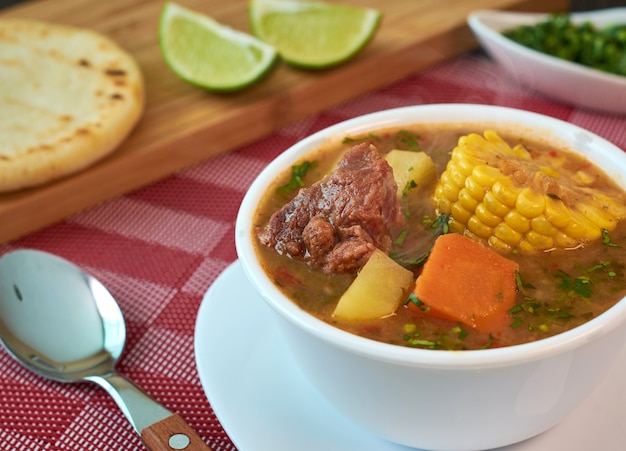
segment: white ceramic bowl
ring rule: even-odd
[[[481,10],[471,13],[468,17],[468,24],[487,53],[512,76],[521,83],[549,97],[569,104],[611,113],[626,114],[626,77],[604,72],[542,53],[520,45],[502,35],[502,31],[521,25],[529,25],[545,20],[549,14]],[[574,23],[590,22],[600,27],[612,24],[626,24],[626,8],[611,8],[592,12],[572,13],[571,17]]]
[[[417,123],[479,123],[483,127],[502,131],[512,129],[527,138],[547,137],[551,142],[575,149],[595,162],[626,188],[626,154],[605,140],[587,131],[557,119],[509,108],[464,104],[447,104],[409,107],[384,111],[363,116],[329,127],[292,146],[265,168],[251,186],[241,205],[236,225],[236,244],[238,255],[247,278],[273,311],[294,358],[305,376],[332,405],[355,422],[388,440],[415,447],[434,450],[472,450],[499,447],[529,438],[552,427],[571,411],[598,385],[626,341],[626,299],[586,324],[560,335],[532,343],[505,348],[458,352],[416,349],[381,343],[356,336],[329,325],[303,311],[277,289],[261,267],[253,246],[253,217],[259,201],[269,184],[303,155],[327,142],[340,141],[343,137],[394,126]]]

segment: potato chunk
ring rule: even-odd
[[[411,184],[418,185],[429,183],[435,175],[435,165],[431,158],[423,152],[418,152],[394,149],[389,152],[384,158],[392,168],[395,180],[398,186],[398,194],[402,195]]]
[[[363,320],[380,318],[393,314],[402,301],[406,299],[413,285],[413,273],[398,264],[382,251],[377,249],[371,256],[368,261],[363,267],[356,278],[339,300],[333,314],[335,318],[342,320]]]

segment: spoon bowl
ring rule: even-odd
[[[126,328],[122,312],[116,301],[103,284],[71,263],[57,256],[41,251],[24,249],[11,252],[0,258],[0,341],[9,354],[36,374],[60,382],[90,381],[101,386],[111,395],[149,449],[197,450],[209,448],[180,416],[171,412],[114,370],[115,364],[122,354],[126,337]]]

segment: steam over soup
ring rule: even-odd
[[[360,136],[349,136],[341,143],[312,151],[277,180],[264,196],[255,217],[256,250],[265,269],[278,287],[301,308],[330,324],[360,336],[397,345],[434,349],[465,350],[514,345],[540,339],[571,329],[601,314],[626,295],[624,276],[626,232],[622,219],[626,216],[625,193],[598,168],[572,151],[522,139],[470,126],[419,125]]]

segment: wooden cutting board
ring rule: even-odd
[[[162,0],[40,0],[0,11],[0,16],[24,17],[91,28],[110,36],[135,56],[144,74],[147,92],[147,103],[144,117],[132,134],[113,155],[79,174],[40,188],[0,195],[0,242],[6,242],[56,222],[79,211],[172,174],[186,167],[257,139],[287,124],[364,93],[384,86],[445,59],[476,48],[477,44],[466,24],[467,14],[476,9],[505,9],[548,12],[568,10],[570,0],[340,0],[346,3],[377,8],[384,14],[381,25],[373,41],[355,59],[337,68],[316,72],[297,70],[281,64],[259,84],[237,94],[219,95],[206,92],[187,84],[175,76],[164,63],[157,43],[157,26]],[[248,0],[179,0],[180,4],[210,15],[217,20],[236,29],[250,32],[247,13]]]

